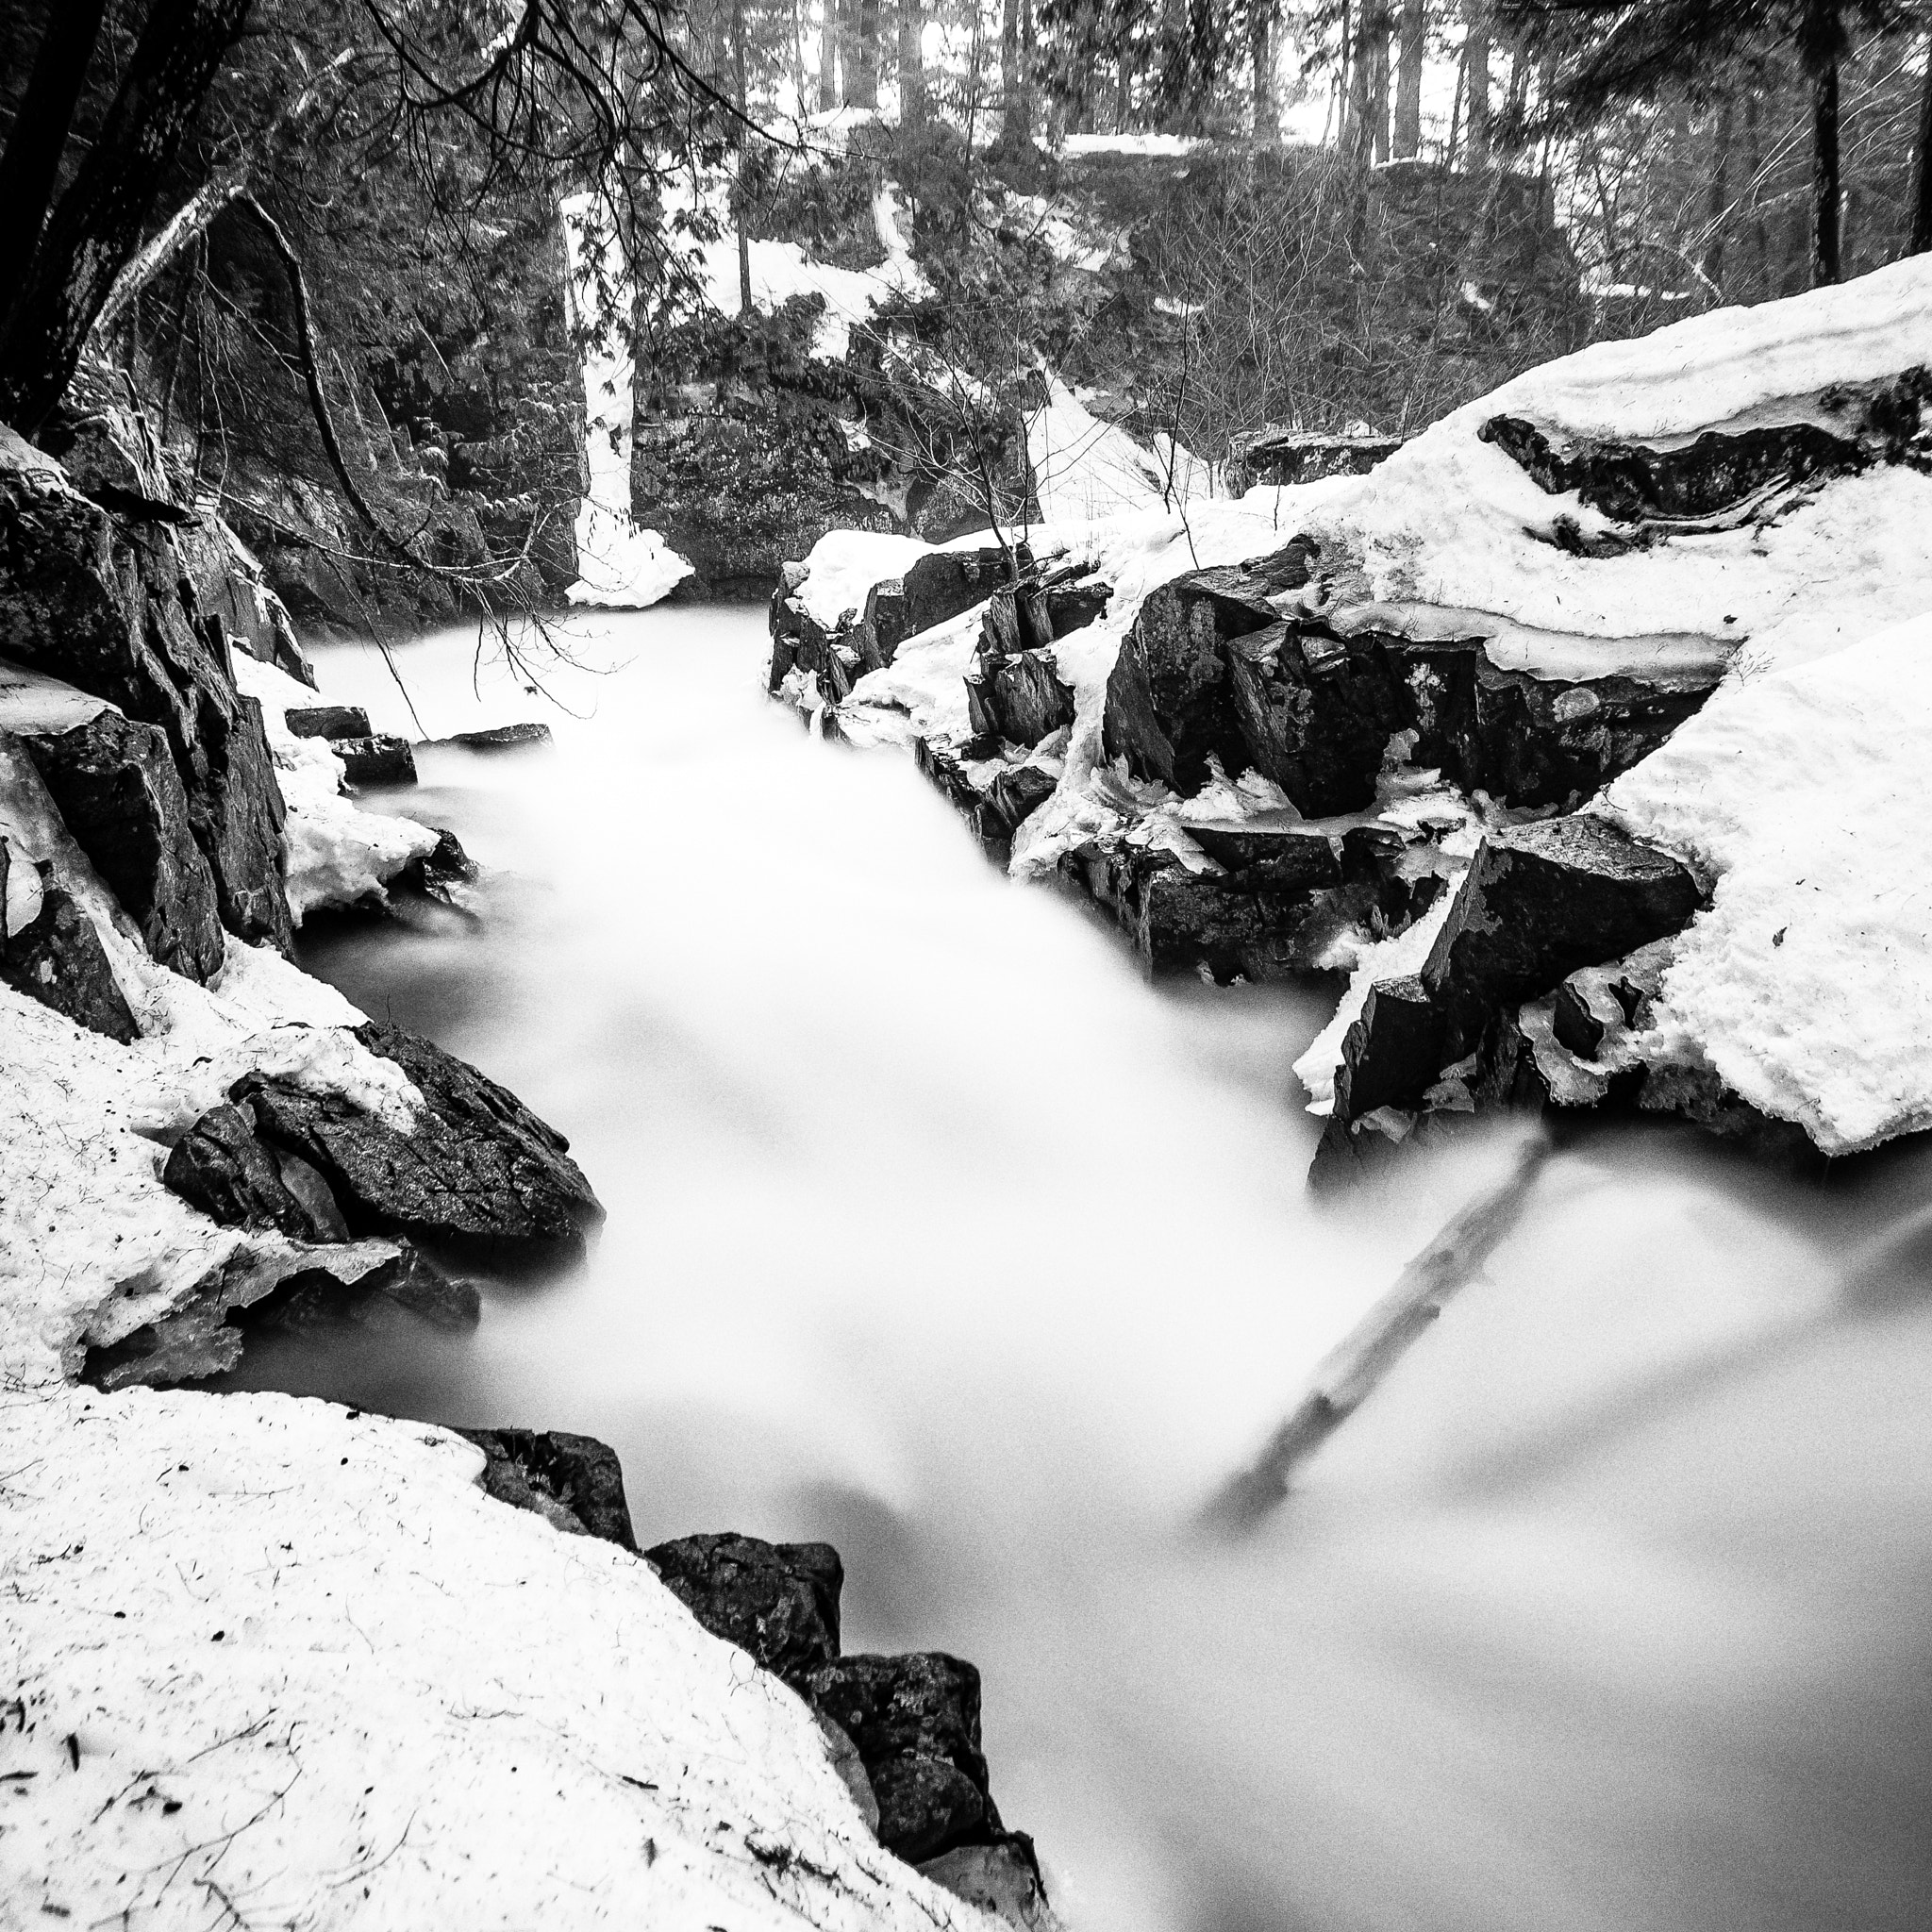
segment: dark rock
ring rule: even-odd
[[[413,859],[388,881],[387,890],[391,896],[400,892],[420,894],[449,904],[456,904],[456,888],[475,883],[480,871],[451,831],[440,830],[437,844],[426,854]]]
[[[1091,625],[1105,613],[1112,598],[1112,588],[1104,582],[1095,581],[1086,583],[1048,584],[1043,592],[1051,639],[1058,640]]]
[[[105,708],[88,722],[58,732],[23,734],[22,741],[74,838],[136,925],[154,958],[184,975],[205,982],[218,973],[225,958],[213,874],[191,830],[189,803],[163,732]]]
[[[458,1430],[484,1450],[486,1460],[482,1485],[490,1495],[517,1507],[532,1509],[566,1531],[597,1537],[633,1553],[637,1549],[618,1456],[601,1441],[578,1434],[521,1429]]]
[[[0,651],[29,667],[57,675],[163,732],[188,800],[190,830],[213,874],[220,921],[243,940],[291,947],[292,926],[282,885],[282,809],[258,705],[237,693],[227,665],[228,643],[216,614],[203,610],[173,532],[165,523],[114,516],[73,489],[54,465],[8,431],[0,431]]]
[[[1281,888],[1243,876],[1192,872],[1173,853],[1123,844],[1085,847],[1062,862],[1061,875],[1111,913],[1155,976],[1205,974],[1218,983],[1279,981],[1312,971],[1344,929],[1357,922],[1374,903],[1369,890],[1317,886]]]
[[[1583,1060],[1594,1060],[1606,1034],[1605,1023],[1593,1012],[1587,997],[1572,979],[1567,979],[1555,992],[1552,1024],[1555,1037],[1564,1047]]]
[[[1369,639],[1342,636],[1323,623],[1275,624],[1231,641],[1224,653],[1245,757],[1226,765],[1231,776],[1247,764],[1280,786],[1299,810],[1317,817],[1361,809],[1371,804],[1390,737],[1406,726],[1406,708],[1385,654]]]
[[[918,559],[901,578],[907,636],[915,635],[959,615],[990,598],[996,590],[1032,569],[1031,552],[1023,542],[1009,551],[1001,547],[935,552]]]
[[[916,1863],[963,1843],[983,1841],[1002,1827],[990,1792],[980,1737],[980,1681],[973,1665],[941,1653],[921,1653],[903,1656],[858,1656],[833,1662],[810,1673],[804,1688],[814,1704],[851,1736],[868,1773],[879,1808],[879,1839],[884,1847]]]
[[[1666,450],[1611,441],[1581,442],[1560,453],[1541,431],[1524,420],[1499,415],[1482,425],[1478,435],[1501,448],[1550,494],[1576,491],[1584,503],[1619,521],[1690,521],[1713,517],[1750,502],[1771,489],[1862,470],[1870,460],[1856,441],[1807,422],[1771,425],[1735,432],[1707,431],[1686,446]]]
[[[1467,706],[1454,732],[1454,770],[1466,790],[1484,790],[1517,806],[1558,805],[1574,808],[1663,743],[1682,723],[1701,708],[1723,676],[1715,665],[1706,675],[1653,680],[1622,675],[1581,681],[1544,679],[1499,669],[1478,656]]]
[[[966,678],[970,719],[975,731],[1028,749],[1074,721],[1074,697],[1072,688],[1060,681],[1051,651],[1031,649],[992,661],[982,659],[981,675]]]
[[[287,728],[294,737],[329,739],[364,738],[373,735],[367,711],[358,707],[328,705],[291,708],[284,714]]]
[[[478,753],[489,753],[518,749],[531,745],[551,743],[553,736],[550,725],[540,722],[525,721],[502,726],[461,732],[430,742],[439,747],[454,746]]]
[[[1443,1061],[1444,1017],[1419,976],[1407,976],[1373,985],[1361,1012],[1348,1029],[1336,1079],[1333,1117],[1342,1123],[1357,1120],[1386,1106],[1411,1109],[1435,1080]]]
[[[408,1241],[398,1242],[401,1252],[394,1263],[377,1273],[371,1285],[390,1301],[434,1326],[454,1332],[474,1329],[481,1319],[481,1292],[475,1280],[449,1274]],[[284,1157],[284,1178],[292,1188],[295,1182],[290,1169],[296,1164],[292,1157]]]
[[[1225,824],[1188,823],[1187,834],[1230,875],[1230,880],[1249,890],[1310,891],[1342,884],[1344,874],[1330,840],[1324,834],[1292,826],[1270,826],[1247,821]]]
[[[1051,796],[1058,782],[1053,774],[1036,765],[1023,764],[1006,768],[995,775],[988,794],[991,807],[1011,831]]]
[[[276,1156],[258,1138],[253,1109],[243,1105],[223,1104],[203,1113],[172,1150],[160,1174],[165,1186],[221,1224],[273,1229],[298,1241],[324,1241],[340,1238],[340,1215],[319,1214],[286,1185]]]
[[[1228,484],[1231,493],[1240,495],[1255,485],[1285,486],[1307,483],[1336,475],[1366,474],[1402,446],[1401,436],[1336,433],[1271,428],[1239,441],[1233,449]]]
[[[1143,778],[1157,778],[1186,795],[1197,791],[1208,776],[1208,758],[1217,756],[1231,776],[1248,764],[1247,747],[1231,694],[1224,643],[1280,623],[1258,582],[1235,569],[1195,571],[1150,591],[1121,648],[1107,691],[1102,738],[1107,758],[1125,758],[1129,771]]]
[[[1492,1014],[1541,994],[1582,967],[1618,958],[1683,928],[1699,908],[1702,896],[1690,872],[1668,854],[1628,837],[1598,818],[1582,815],[1542,821],[1486,836],[1423,971],[1422,979],[1446,1016],[1444,1063],[1476,1048]]]
[[[838,1658],[843,1568],[836,1549],[823,1542],[774,1544],[731,1532],[692,1536],[665,1542],[643,1552],[666,1585],[708,1632],[745,1650],[758,1664],[798,1689],[810,1674]]]
[[[566,1152],[568,1143],[506,1090],[428,1041],[373,1022],[356,1031],[369,1050],[397,1062],[423,1094],[427,1115],[408,1134],[338,1096],[309,1094],[285,1083],[251,1074],[237,1083],[229,1098],[252,1102],[258,1134],[271,1145],[309,1161],[325,1179],[357,1233],[406,1234],[505,1267],[550,1262],[582,1254],[588,1229],[603,1214],[586,1180]]]
[[[398,736],[371,735],[330,740],[331,749],[343,760],[345,781],[354,786],[415,784],[418,779],[413,751],[408,741]]]
[[[1312,579],[1320,555],[1320,545],[1312,536],[1297,534],[1275,551],[1243,561],[1241,568],[1247,575],[1259,580],[1271,593],[1301,589]]]
[[[869,668],[883,668],[892,663],[898,644],[913,633],[911,607],[902,579],[888,579],[874,585],[868,594],[861,624],[869,643],[866,653]]]
[[[32,917],[9,930],[5,917],[9,876],[14,867],[30,867],[32,862],[0,840],[0,980],[80,1025],[126,1044],[140,1039],[139,1028],[116,980],[103,942],[92,920],[64,889],[52,882],[52,867],[35,868],[39,878],[39,905]],[[16,881],[15,903],[33,894],[21,892]]]
[[[964,770],[964,761],[957,753],[922,738],[914,743],[915,759],[919,769],[965,819],[990,859],[1003,867],[1010,860],[1013,824],[991,794],[974,784]],[[986,755],[991,756],[998,747],[989,744]]]
[[[1056,1925],[1031,1839],[1025,1833],[1000,1833],[984,1843],[959,1846],[918,1866],[923,1875],[955,1896],[1024,1932],[1048,1932]]]

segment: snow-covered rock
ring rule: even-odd
[[[1698,1061],[1762,1114],[1800,1123],[1820,1147],[1840,1152],[1925,1123],[1932,1071],[1903,1049],[1932,979],[1908,908],[1906,796],[1922,628],[1880,634],[1932,608],[1932,439],[1920,422],[1932,383],[1932,261],[1916,257],[1846,285],[1748,309],[1716,309],[1638,341],[1605,343],[1527,373],[1422,432],[1367,474],[1021,529],[1042,573],[1078,560],[1113,592],[1095,621],[1054,641],[1055,673],[1074,693],[1057,789],[1012,833],[1010,868],[1020,876],[1067,874],[1119,891],[1124,853],[1171,853],[1196,877],[1217,873],[1188,820],[1295,819],[1297,766],[1257,749],[1270,717],[1289,725],[1332,665],[1389,666],[1396,717],[1362,717],[1390,738],[1386,769],[1355,760],[1335,796],[1376,795],[1354,820],[1318,822],[1338,839],[1353,824],[1415,835],[1386,817],[1393,791],[1441,796],[1448,817],[1431,835],[1445,873],[1466,860],[1482,827],[1589,799],[1612,779],[1603,808],[1630,832],[1684,857],[1718,891],[1677,947],[1659,1008],[1681,1061]],[[1178,577],[1259,559],[1254,589],[1292,641],[1316,641],[1310,681],[1281,658],[1172,775],[1117,731],[1108,691],[1152,591]],[[967,691],[978,625],[971,611],[908,639],[837,703],[836,730],[854,743],[924,741],[932,768],[975,772]],[[1363,923],[1355,1011],[1380,972],[1416,967],[1400,925],[1430,900]],[[826,547],[824,580],[846,610],[861,604],[858,564]],[[1407,726],[1474,796],[1402,764]],[[1820,915],[1802,947],[1791,894],[1801,874]],[[1442,724],[1474,670],[1474,723]],[[1833,890],[1821,891],[1811,851],[1837,841]],[[1333,1084],[1311,1052],[1303,1074],[1321,1108]],[[1716,690],[1708,723],[1683,723]],[[1316,1044],[1336,1053],[1345,1022]],[[812,596],[816,551],[797,594]]]

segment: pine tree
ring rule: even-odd
[[[1909,23],[1909,10],[1900,0],[1499,0],[1498,13],[1533,43],[1556,54],[1555,100],[1567,119],[1586,125],[1626,103],[1652,100],[1669,86],[1708,94],[1714,74],[1751,65],[1780,46],[1794,49],[1810,91],[1812,133],[1812,281],[1815,287],[1839,281],[1842,270],[1840,130],[1840,70],[1859,36],[1893,33]]]

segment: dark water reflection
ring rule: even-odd
[[[329,934],[310,958],[358,1002],[465,1052],[569,1131],[611,1215],[590,1266],[541,1293],[497,1298],[467,1342],[398,1331],[256,1356],[246,1379],[438,1419],[578,1427],[619,1446],[646,1540],[702,1527],[833,1539],[846,1554],[851,1644],[949,1647],[983,1666],[990,1751],[1003,1809],[1037,1834],[1066,1913],[1091,1929],[1436,1928],[1921,1928],[1931,1923],[1932,1235],[1899,1226],[1926,1197],[1926,1155],[1907,1149],[1820,1187],[1765,1175],[1674,1127],[1589,1133],[1551,1164],[1521,1228],[1252,1543],[1206,1546],[1185,1529],[1197,1502],[1262,1438],[1308,1365],[1449,1211],[1508,1159],[1507,1133],[1464,1141],[1335,1207],[1302,1191],[1314,1125],[1285,1104],[1290,1061],[1324,1016],[1321,1000],[1291,993],[1154,994],[1073,908],[1000,883],[906,762],[810,744],[758,697],[756,616],[675,610],[583,628],[584,649],[629,668],[576,686],[588,721],[560,724],[555,752],[496,761],[433,752],[407,808],[457,830],[494,873],[480,931]],[[403,655],[430,731],[531,714],[522,692],[470,693],[467,644],[445,638]],[[387,705],[380,666],[347,651],[324,660],[331,696]]]

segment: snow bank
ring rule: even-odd
[[[285,886],[291,913],[298,926],[309,912],[321,908],[348,906],[381,889],[408,864],[433,851],[441,835],[410,819],[365,811],[341,793],[344,766],[325,739],[298,738],[287,729],[286,710],[317,705],[318,694],[275,667],[239,654],[234,660],[238,689],[261,702],[278,784],[287,808]]]
[[[1842,1154],[1932,1124],[1932,863],[1921,825],[1924,745],[1932,741],[1932,614],[1795,670],[1731,682],[1664,746],[1609,788],[1600,808],[1628,831],[1669,847],[1716,885],[1712,906],[1678,941],[1663,981],[1664,1025],[1678,1024],[1730,1087],[1768,1115],[1799,1123],[1824,1151]]]
[[[678,1932],[707,1928],[979,1928],[988,1923],[880,1850],[858,1816],[806,1707],[734,1648],[706,1635],[639,1558],[482,1496],[480,1451],[446,1432],[285,1397],[68,1391],[0,1400],[8,1505],[0,1529],[8,1721],[0,1729],[0,1776],[7,1793],[0,1879],[10,1923],[516,1927],[636,1924]]]

